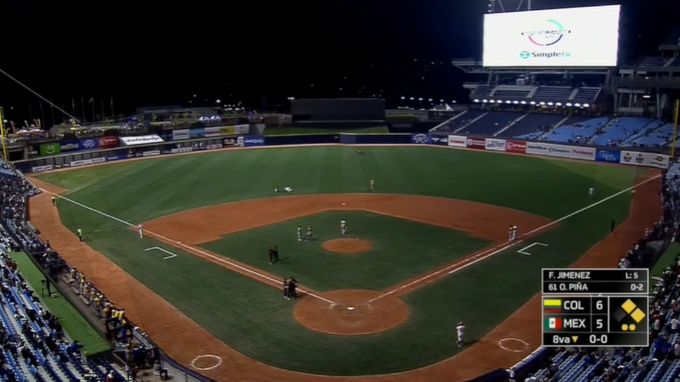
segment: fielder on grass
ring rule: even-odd
[[[139,238],[142,239],[143,239],[143,227],[142,223],[139,223],[137,227],[139,235]]]
[[[456,328],[457,332],[457,344],[460,348],[461,347],[464,345],[464,338],[463,340],[465,328],[463,321],[459,322]]]

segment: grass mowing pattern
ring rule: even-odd
[[[313,332],[297,324],[291,314],[292,302],[282,299],[281,291],[149,239],[140,240],[125,226],[64,201],[59,205],[62,221],[73,231],[78,224],[85,228],[87,242],[226,343],[245,354],[266,363],[283,368],[322,374],[341,375],[374,374],[403,371],[425,366],[458,353],[452,322],[467,321],[469,340],[479,339],[538,291],[541,267],[566,267],[608,233],[611,219],[621,222],[626,218],[631,196],[624,194],[564,221],[560,227],[534,238],[550,247],[534,247],[531,256],[516,253],[515,247],[402,297],[410,308],[410,320],[393,330],[369,336],[334,336]],[[274,185],[291,186],[301,193],[364,192],[370,179],[375,179],[379,191],[459,198],[514,208],[556,219],[630,186],[639,169],[547,160],[536,158],[418,147],[367,148],[364,157],[356,157],[352,147],[318,147],[294,149],[233,151],[175,157],[99,167],[46,175],[40,178],[76,190],[68,197],[134,223],[185,209],[243,199],[270,197]],[[165,262],[162,254],[144,253],[144,249],[158,245],[180,255]],[[598,198],[588,198],[588,187],[595,187]],[[439,246],[437,242],[422,247],[424,251]],[[271,245],[269,238],[260,238],[266,246]],[[79,188],[84,181],[91,186]]]

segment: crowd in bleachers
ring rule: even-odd
[[[680,271],[680,252],[662,273],[653,277],[656,284],[650,294],[649,318],[650,332],[650,347],[637,349],[624,347],[604,349],[600,348],[549,348],[547,360],[524,380],[528,382],[543,382],[560,380],[582,382],[676,382],[680,376],[680,287],[678,283]],[[653,227],[648,228],[644,235],[619,263],[620,268],[647,267],[653,264],[659,253],[659,248],[654,248],[653,242],[680,239],[680,163],[675,163],[663,174],[660,194],[662,198],[662,215]],[[514,367],[508,370],[512,381],[519,379]]]
[[[76,339],[71,341],[64,332],[58,319],[47,310],[34,290],[29,286],[9,254],[14,251],[23,249],[55,279],[62,269],[68,269],[66,282],[100,315],[106,326],[108,338],[125,354],[125,360],[130,375],[134,375],[139,368],[150,368],[158,364],[158,353],[136,340],[132,334],[134,326],[125,319],[124,309],[118,309],[77,270],[68,267],[64,260],[51,248],[49,243],[41,240],[26,219],[26,199],[40,191],[11,166],[0,161],[0,206],[3,218],[14,235],[0,228],[0,380],[12,382],[60,382],[101,381],[112,382],[125,380],[129,377],[101,358],[94,360],[81,355],[82,346]],[[41,294],[44,299],[52,297],[49,278],[42,279]]]

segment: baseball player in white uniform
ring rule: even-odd
[[[517,238],[517,227],[518,226],[514,225],[512,227],[512,235],[511,233],[512,239],[510,240],[515,241]]]
[[[464,345],[464,339],[463,341],[465,328],[463,321],[459,322],[456,328],[457,332],[457,344],[460,348],[461,347]]]
[[[595,190],[593,190],[595,189],[591,187],[590,189],[589,187],[589,197],[592,198],[594,197]]]
[[[140,222],[137,227],[139,235],[139,238],[142,239],[143,239],[143,226]]]
[[[512,241],[513,239],[513,226],[511,226],[513,225],[509,226],[508,235],[508,241]]]

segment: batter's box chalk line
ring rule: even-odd
[[[522,352],[528,349],[529,349],[530,345],[529,343],[521,339],[515,338],[504,338],[498,341],[498,346],[502,349],[509,352],[513,352],[517,353]],[[513,349],[508,346],[509,343],[519,343],[521,344],[523,348],[521,349]]]
[[[205,371],[214,369],[218,367],[222,364],[222,358],[218,356],[214,355],[202,355],[193,359],[190,364],[192,368],[193,368],[200,371]],[[214,365],[206,367],[198,367],[196,366],[196,362],[200,360],[212,360],[216,363]]]

